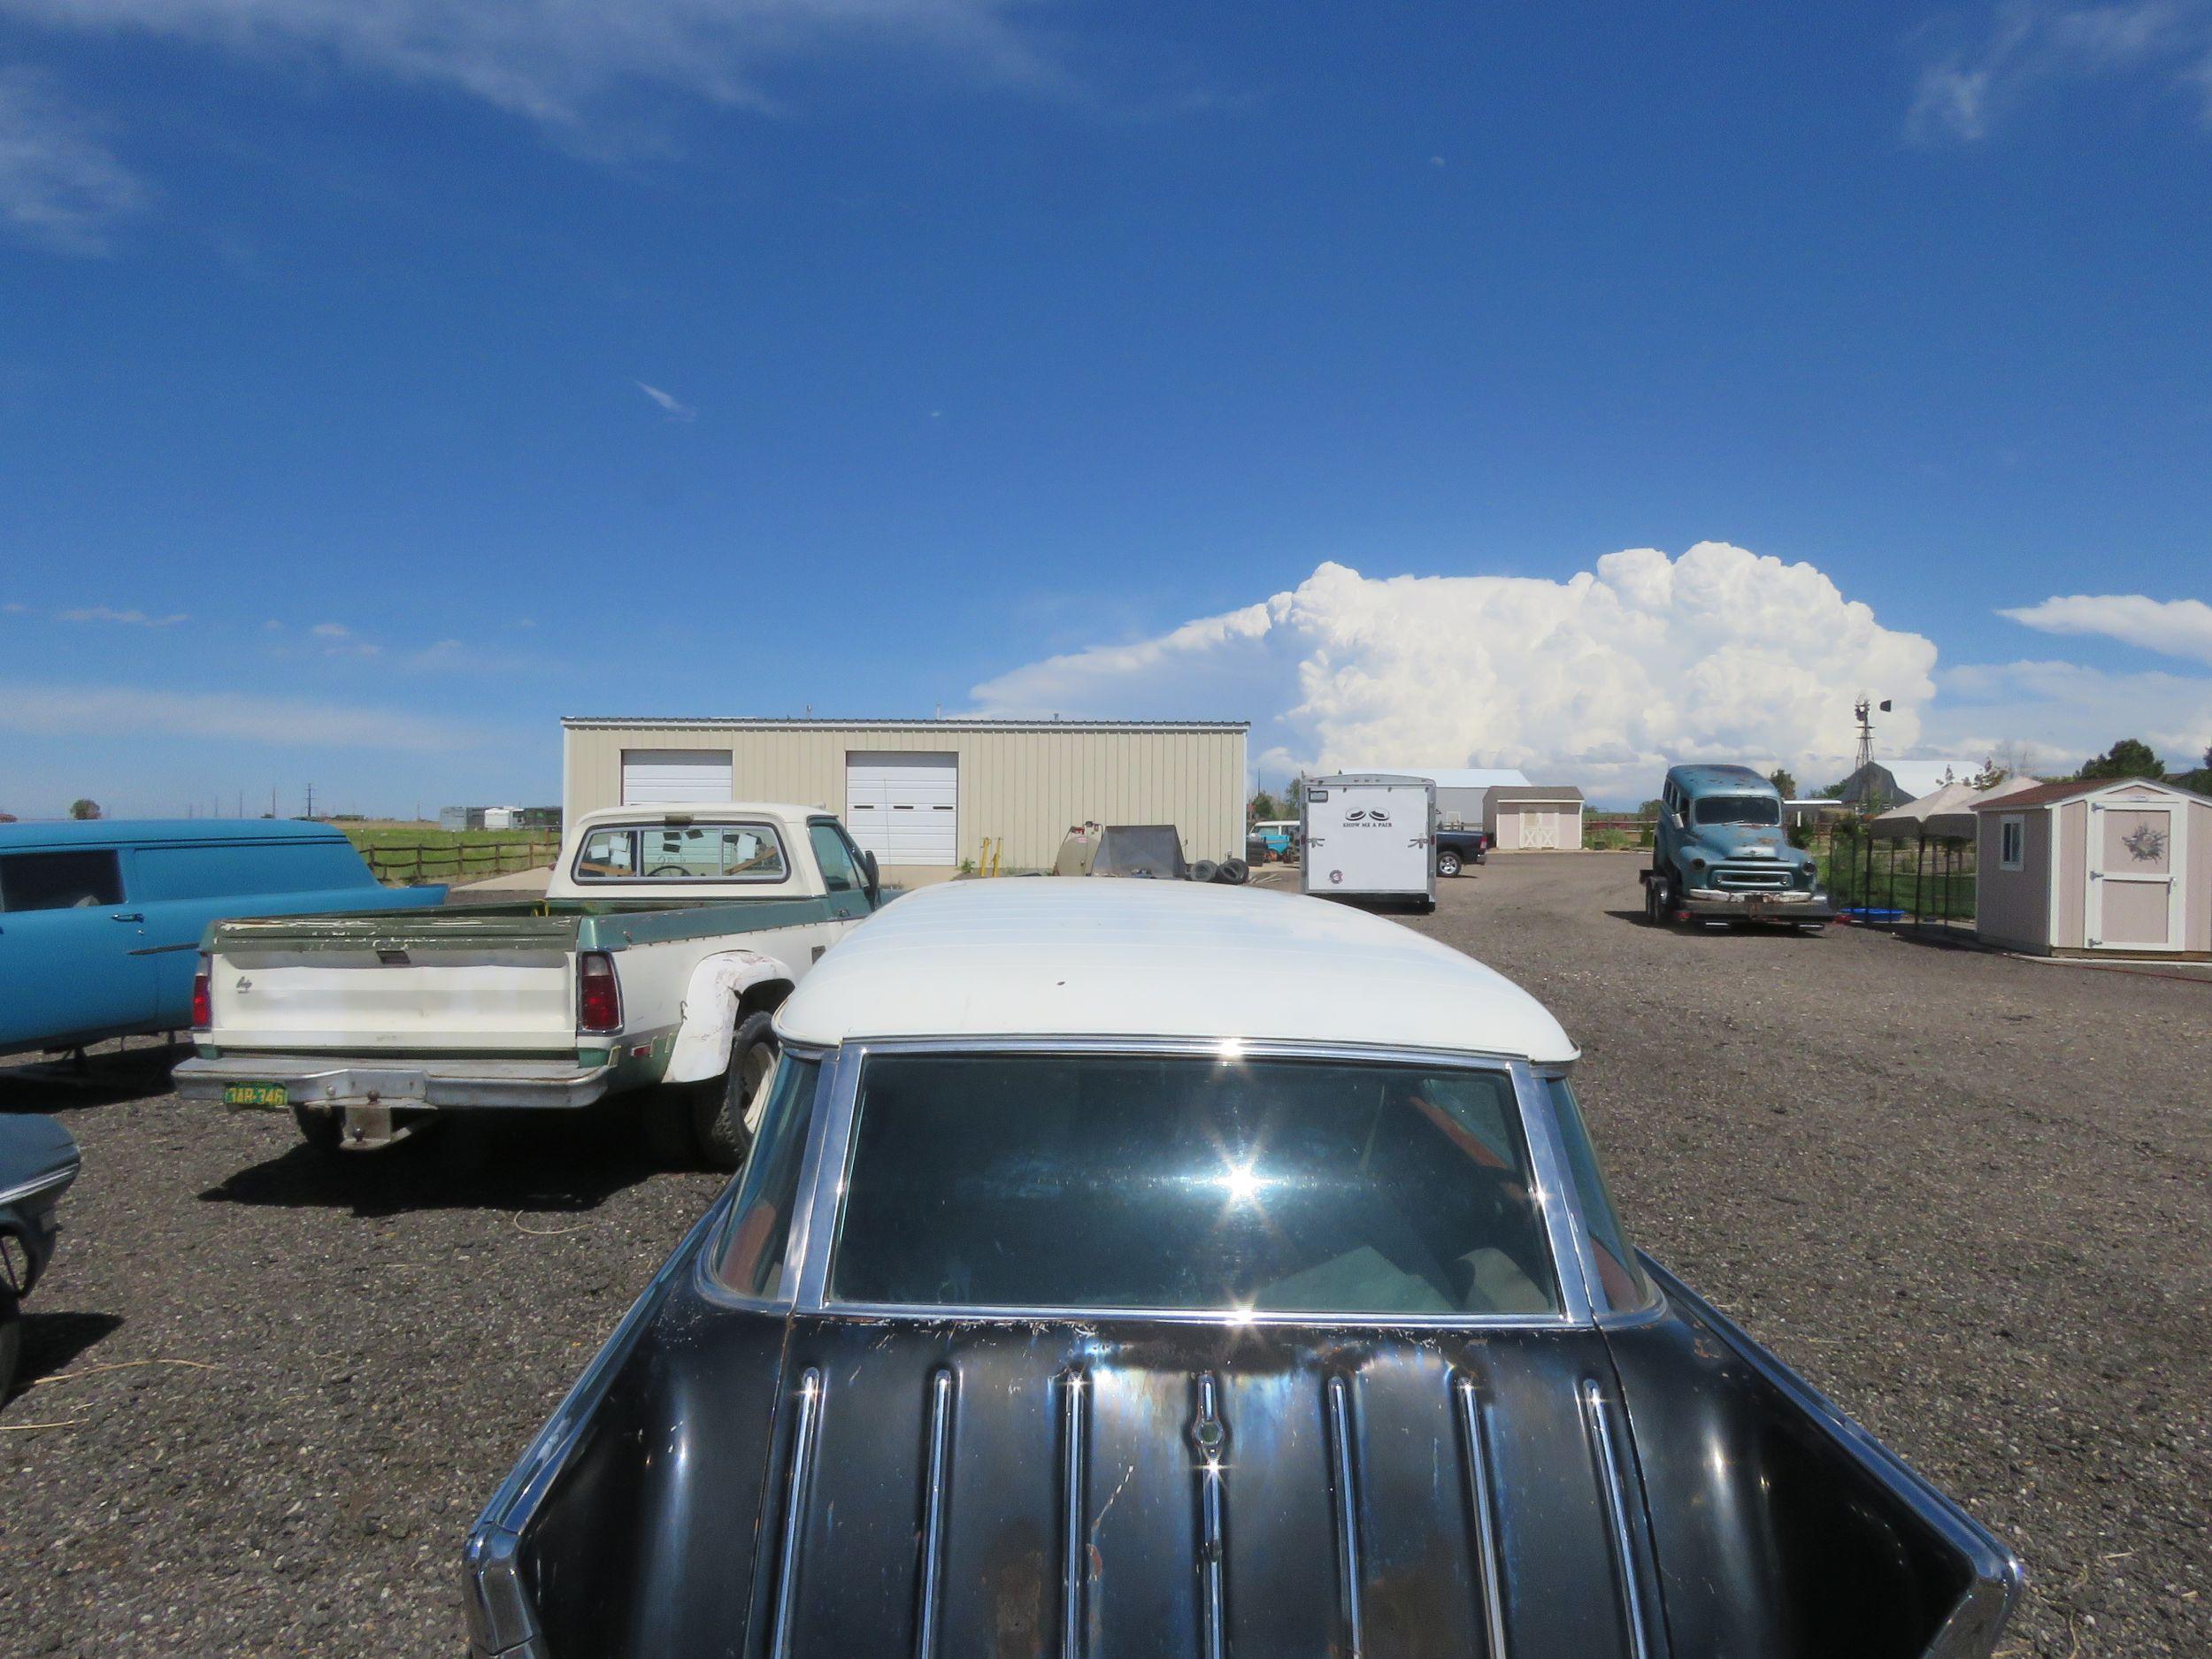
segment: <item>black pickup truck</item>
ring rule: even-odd
[[[1489,832],[1481,828],[1439,828],[1435,833],[1436,863],[1437,874],[1441,877],[1459,876],[1466,865],[1485,863],[1490,845]]]

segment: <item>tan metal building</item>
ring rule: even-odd
[[[2212,800],[2168,784],[2133,780],[2055,782],[1978,802],[1976,932],[1985,941],[2037,954],[2212,957]]]
[[[993,842],[1003,870],[1049,870],[1068,828],[1084,822],[1176,825],[1188,857],[1218,859],[1244,852],[1248,723],[991,719],[871,720],[571,717],[564,719],[564,809],[571,824],[585,810],[632,803],[743,799],[801,803],[837,811],[863,849],[874,852],[887,880],[906,885],[951,877],[966,860],[982,864]]]

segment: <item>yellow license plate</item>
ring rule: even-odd
[[[283,1107],[288,1104],[286,1086],[271,1083],[249,1083],[225,1086],[223,1092],[224,1104],[234,1107]]]

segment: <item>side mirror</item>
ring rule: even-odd
[[[880,879],[877,856],[872,850],[864,850],[861,855],[866,893],[872,908],[880,902]]]

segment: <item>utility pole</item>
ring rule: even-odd
[[[306,786],[305,794],[305,817],[310,822],[314,820],[314,786],[311,783]]]

